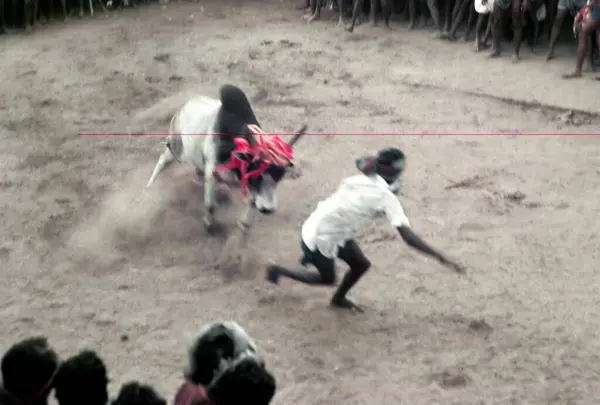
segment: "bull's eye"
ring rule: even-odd
[[[267,172],[276,183],[283,179],[283,176],[284,178],[286,172],[286,168],[278,166],[271,166]]]
[[[260,187],[262,183],[262,176],[258,176],[256,177],[251,177],[248,182],[248,184],[251,189],[258,190]]]

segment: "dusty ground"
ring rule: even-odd
[[[200,189],[189,170],[180,167],[162,177],[151,191],[142,191],[161,149],[159,137],[79,138],[77,132],[123,132],[131,126],[130,118],[167,96],[194,89],[212,95],[225,81],[240,85],[252,95],[260,119],[268,130],[291,131],[306,121],[315,133],[373,133],[596,132],[598,119],[578,113],[571,116],[551,106],[599,113],[596,83],[589,78],[571,83],[556,79],[573,62],[565,56],[547,65],[526,50],[519,65],[473,53],[471,45],[433,42],[423,31],[411,33],[397,23],[392,31],[362,26],[350,36],[328,21],[307,26],[290,3],[243,4],[148,6],[89,21],[52,25],[32,34],[1,37],[0,129],[2,136],[0,314],[3,324],[0,348],[30,334],[45,333],[65,357],[86,346],[98,349],[110,365],[113,392],[123,382],[135,378],[154,384],[169,397],[179,382],[187,348],[203,323],[224,318],[237,319],[257,338],[280,383],[275,404],[590,404],[600,389],[598,289],[598,227],[600,191],[598,139],[590,137],[307,137],[296,150],[304,175],[281,186],[281,210],[276,217],[262,218],[254,233],[257,270],[270,258],[293,265],[298,260],[299,226],[318,200],[331,192],[341,177],[354,173],[353,158],[389,144],[404,148],[409,158],[404,205],[413,225],[426,239],[469,266],[474,282],[465,281],[407,248],[383,221],[365,231],[360,240],[375,266],[352,296],[370,309],[362,316],[335,313],[326,306],[331,291],[284,282],[274,289],[259,278],[226,283],[212,268],[223,241],[205,237],[201,225]],[[163,116],[147,124],[155,133],[168,130]],[[235,209],[222,210],[221,221],[232,223]]]

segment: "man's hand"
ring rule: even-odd
[[[466,274],[466,269],[465,267],[450,260],[443,256],[439,259],[439,260],[441,264],[445,266],[459,274]]]

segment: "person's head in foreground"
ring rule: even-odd
[[[274,377],[256,358],[246,357],[238,360],[233,363],[223,372],[216,377],[207,388],[207,392],[208,396],[214,405],[237,405],[247,403],[251,403],[254,405],[267,405],[271,402],[276,390],[276,382]]]
[[[107,369],[102,359],[94,351],[86,350],[74,356],[69,358],[60,365],[57,372],[54,385],[55,391],[55,397],[60,405],[80,405],[85,403],[87,405],[105,405],[108,400],[108,392],[107,388],[109,380],[107,374]]]
[[[356,164],[357,168],[366,175],[379,175],[389,185],[391,190],[395,193],[399,192],[401,187],[400,178],[406,166],[406,158],[403,152],[396,148],[387,148],[379,151],[376,156],[367,156],[357,159]]]
[[[196,340],[190,349],[188,355],[188,365],[184,374],[186,381],[205,386],[211,382],[215,376],[226,367],[228,363],[232,362],[244,356],[253,357],[257,357],[257,350],[256,345],[243,328],[235,322],[231,321],[210,324],[204,327]]]
[[[117,397],[112,401],[111,405],[167,405],[166,400],[157,393],[151,386],[138,383],[134,381],[123,385],[120,390]]]
[[[45,404],[52,388],[59,361],[57,354],[49,345],[46,337],[32,337],[14,344],[4,355],[1,362],[1,371],[4,390],[22,404]]]
[[[23,404],[46,404],[54,383],[54,378],[58,364],[58,356],[50,346],[46,338],[41,336],[23,340],[11,346],[2,358],[2,380],[4,389],[18,401]]]
[[[237,405],[249,403],[253,405],[269,405],[276,391],[276,382],[272,374],[268,372],[263,364],[252,357],[243,357],[227,365],[223,371],[216,375],[212,382],[205,387],[188,381],[181,386],[174,399],[174,405]]]

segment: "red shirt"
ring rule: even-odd
[[[213,405],[206,392],[205,388],[201,385],[197,385],[190,382],[185,382],[179,389],[176,394],[174,400],[174,405]]]

